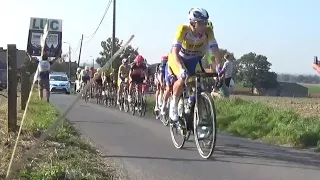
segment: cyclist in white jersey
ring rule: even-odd
[[[87,65],[85,68],[81,70],[80,76],[81,78],[80,77],[81,83],[81,90],[84,86],[85,85],[86,85],[89,80],[90,82],[90,73],[89,68]]]

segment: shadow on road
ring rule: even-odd
[[[310,169],[320,169],[320,154],[313,153],[301,151],[296,151],[292,149],[286,148],[282,148],[271,146],[263,145],[259,143],[252,143],[256,145],[254,146],[252,145],[248,146],[237,144],[225,144],[224,146],[216,148],[216,154],[223,155],[222,159],[233,158],[231,157],[249,158],[258,159],[268,161],[276,161],[282,163],[286,163],[291,166],[296,166],[293,164],[300,165],[313,166],[315,167]]]
[[[195,154],[195,158],[180,158],[164,157],[130,156],[115,155],[109,156],[103,156],[109,158],[118,158],[141,159],[166,160],[173,161],[177,161],[188,162],[188,161],[209,163],[216,162],[243,164],[259,165],[268,166],[278,167],[295,168],[305,169],[320,170],[320,155],[304,152],[292,152],[291,150],[275,149],[261,149],[253,147],[248,147],[235,144],[229,144],[222,146],[218,147],[217,146],[213,157],[207,160],[201,159]],[[182,150],[198,151],[195,147],[188,147]],[[300,166],[304,164],[306,166]]]
[[[105,121],[70,121],[71,124],[82,123],[94,123],[109,124],[125,124],[121,122],[117,122]]]

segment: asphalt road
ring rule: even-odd
[[[105,108],[94,104],[87,104],[81,100],[67,116],[70,121],[83,133],[94,141],[102,153],[108,158],[112,159],[123,169],[126,176],[124,179],[155,180],[266,180],[320,180],[320,153],[318,154],[305,151],[297,151],[290,148],[272,146],[268,146],[260,143],[230,136],[223,134],[218,134],[216,150],[211,160],[203,160],[199,155],[195,147],[195,142],[187,142],[183,150],[176,149],[172,143],[170,136],[168,127],[164,126],[159,122],[150,118],[141,118],[112,109]],[[65,109],[75,98],[74,96],[62,95],[52,95],[51,102],[61,110]]]

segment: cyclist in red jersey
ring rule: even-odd
[[[91,80],[94,76],[95,71],[94,67],[90,67],[90,78]]]
[[[129,74],[129,90],[128,101],[130,102],[132,101],[131,92],[132,94],[132,89],[133,85],[137,84],[139,85],[145,83],[145,82],[147,78],[147,68],[145,64],[144,63],[144,58],[140,55],[138,55],[135,59],[131,66]]]

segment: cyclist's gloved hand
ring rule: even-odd
[[[217,68],[217,72],[219,76],[222,76],[224,72],[222,67],[220,66],[218,67]]]
[[[124,82],[125,81],[125,77],[121,76],[120,77],[121,82]]]

